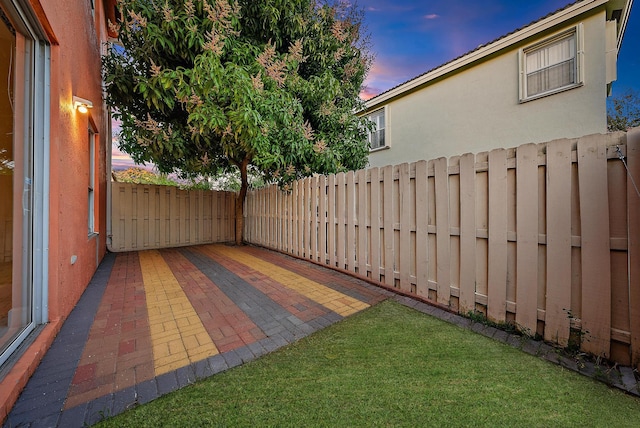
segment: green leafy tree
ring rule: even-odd
[[[362,13],[357,8],[345,3],[328,3],[314,0],[119,0],[121,20],[117,28],[121,45],[112,47],[102,59],[108,106],[115,108],[122,125],[119,146],[137,162],[154,162],[162,173],[178,172],[184,175],[214,176],[236,169],[240,174],[240,190],[236,205],[236,243],[242,243],[243,205],[248,186],[247,172],[250,165],[267,182],[276,182],[286,189],[291,181],[316,173],[326,174],[362,168],[366,165],[368,152],[366,137],[368,120],[354,115],[363,107],[358,95],[370,63],[366,39],[361,32]]]
[[[622,94],[614,97],[610,100],[607,113],[607,125],[609,131],[626,131],[631,128],[640,126],[640,94],[631,89]]]

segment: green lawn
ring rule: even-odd
[[[340,427],[367,426],[426,426],[619,427],[640,427],[640,401],[595,381],[492,340],[425,315],[391,301],[387,301],[254,362],[219,374],[103,422],[102,427],[289,426],[293,427],[314,426]]]

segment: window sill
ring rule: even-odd
[[[520,104],[521,104],[543,98],[560,93],[580,87],[584,85],[581,81],[581,83],[574,84],[560,88],[547,92],[539,94],[526,98],[518,100]]]
[[[381,151],[390,149],[390,146],[389,146],[378,147],[380,148],[371,149],[370,148],[369,153],[373,153]]]

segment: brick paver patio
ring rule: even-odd
[[[84,427],[202,379],[257,358],[390,297],[403,305],[496,340],[588,376],[597,377],[598,367],[588,360],[582,365],[545,343],[509,333],[455,314],[412,296],[404,296],[329,269],[267,250],[249,246],[204,245],[192,247],[107,255],[4,423],[4,428],[25,427]],[[610,384],[635,396],[640,392],[632,367],[619,367],[611,370]]]
[[[303,337],[383,300],[392,293],[348,276],[274,252],[249,246],[204,245],[192,247],[113,254],[107,256],[5,422],[5,427],[28,426],[79,427],[93,424],[105,416],[115,415],[133,406],[144,403],[200,379],[249,361]]]

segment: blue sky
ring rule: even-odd
[[[449,61],[467,52],[570,4],[573,0],[378,0],[358,0],[358,5],[364,9],[366,26],[371,36],[372,50],[376,57],[366,82],[368,96],[380,93]],[[618,60],[618,79],[613,86],[614,97],[630,88],[640,91],[640,5],[640,0],[636,0],[631,12]],[[125,168],[135,165],[129,157],[119,151],[115,142],[113,148],[113,168]]]
[[[574,2],[572,0],[367,0],[358,0],[358,5],[364,9],[367,28],[371,36],[372,51],[375,55],[375,60],[365,84],[368,89],[364,92],[369,96],[380,93],[474,49]],[[614,86],[614,95],[630,88],[640,90],[640,12],[637,0],[631,11],[630,18],[619,55],[618,70],[618,79]]]

